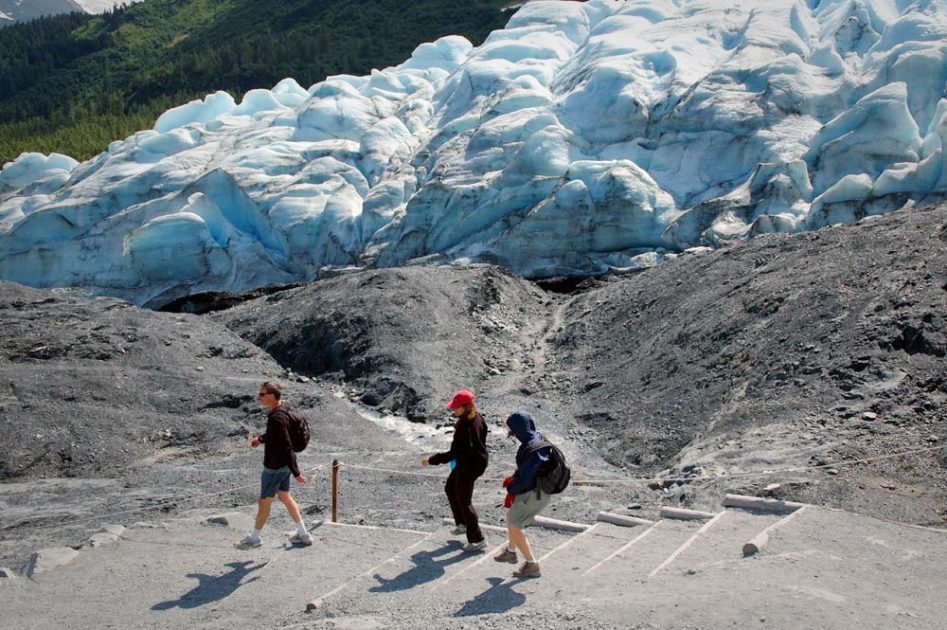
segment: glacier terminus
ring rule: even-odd
[[[246,289],[270,283],[312,280],[335,268],[489,262],[529,277],[604,273],[648,266],[693,248],[714,247],[768,233],[804,231],[941,200],[947,193],[944,147],[947,136],[947,3],[939,0],[590,0],[586,2],[527,2],[479,47],[456,35],[420,45],[404,63],[363,76],[335,75],[306,89],[291,78],[235,99],[223,91],[167,111],[155,123],[83,164],[63,155],[24,154],[0,170],[0,278],[39,287],[88,287],[141,304],[158,304],[199,291]]]

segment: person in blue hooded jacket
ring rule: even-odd
[[[531,447],[535,442],[544,441],[542,434],[537,431],[533,420],[529,414],[524,411],[517,411],[508,417],[506,425],[511,435],[515,436],[521,443],[516,454],[516,472],[504,480],[503,485],[508,491],[504,505],[508,509],[506,521],[509,539],[506,549],[493,558],[498,562],[518,563],[517,550],[524,555],[524,564],[513,572],[513,577],[522,578],[540,577],[541,573],[539,564],[535,558],[524,531],[550,502],[551,496],[540,490],[537,480],[541,467],[550,461],[550,446],[537,449]]]

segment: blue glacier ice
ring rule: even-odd
[[[720,0],[682,3],[671,0],[528,2],[477,48],[459,35],[420,45],[406,62],[362,76],[338,75],[305,89],[291,78],[236,98],[222,91],[164,112],[151,130],[140,131],[84,164],[62,155],[25,154],[0,170],[0,277],[36,286],[85,286],[147,304],[205,290],[240,290],[263,284],[315,279],[333,268],[479,262],[498,263],[527,276],[599,273],[656,264],[691,248],[716,247],[761,234],[809,230],[940,200],[947,195],[944,148],[947,137],[947,4],[941,0]]]

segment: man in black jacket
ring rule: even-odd
[[[305,526],[297,504],[290,494],[290,476],[294,476],[298,483],[305,483],[307,479],[301,472],[298,466],[289,431],[290,417],[282,403],[280,386],[275,381],[266,381],[259,387],[259,399],[262,405],[269,409],[266,432],[251,439],[249,445],[254,448],[264,444],[264,457],[260,497],[258,503],[258,511],[254,529],[234,546],[241,548],[252,548],[261,546],[261,532],[267,521],[274,496],[278,497],[285,506],[297,528],[297,532],[289,539],[293,544],[311,545],[313,540]]]

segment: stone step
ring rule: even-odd
[[[493,557],[505,548],[506,538],[498,538],[487,554],[463,570],[423,591],[418,595],[428,609],[437,610],[450,617],[459,617],[504,612],[522,604],[532,588],[529,584],[542,580],[527,580],[511,579],[512,572],[522,563],[522,559],[516,564],[494,562]],[[535,556],[540,558],[573,540],[578,533],[535,527],[525,530]]]
[[[767,513],[756,513],[739,509],[727,509],[708,521],[680,548],[671,561],[663,565],[660,572],[676,572],[691,575],[703,569],[706,565],[726,562],[738,563],[744,560],[743,547],[747,542],[776,523],[784,519],[786,515]]]
[[[557,580],[569,575],[578,575],[604,560],[639,535],[645,528],[640,526],[636,527],[626,527],[600,522],[584,532],[575,536],[565,544],[555,549],[544,557],[540,558],[544,576],[554,576]]]
[[[254,612],[267,601],[272,602],[276,607],[295,614],[305,611],[308,603],[338,589],[345,589],[351,582],[361,580],[366,572],[388,560],[393,556],[425,540],[431,533],[340,524],[325,523],[311,531],[314,539],[313,545],[308,547],[286,546],[272,558],[260,573],[257,581],[235,592],[212,609],[223,621],[221,627],[239,627],[254,617]]]
[[[341,615],[368,614],[378,610],[389,610],[399,599],[416,597],[417,592],[432,587],[458,573],[483,558],[486,552],[468,552],[462,549],[467,539],[463,536],[452,535],[449,527],[443,527],[426,536],[398,554],[389,558],[341,589],[313,599],[311,609],[317,616],[330,617]],[[487,529],[484,534],[498,540],[498,532]]]
[[[459,610],[471,614],[482,614],[486,611],[497,611],[498,602],[505,602],[511,607],[526,599],[534,603],[544,599],[554,602],[562,597],[563,588],[568,588],[570,592],[581,591],[586,580],[584,573],[597,564],[604,561],[647,529],[646,527],[626,527],[600,522],[581,533],[564,540],[550,550],[536,554],[540,562],[542,576],[534,579],[518,579],[494,574],[486,578],[490,588],[467,600]],[[505,565],[512,569],[514,565]]]
[[[634,535],[628,543],[614,550],[602,560],[588,568],[582,574],[595,586],[605,576],[611,576],[616,571],[620,571],[623,580],[636,581],[646,580],[676,553],[705,523],[698,521],[686,521],[665,519],[657,521],[654,525],[631,529]],[[612,577],[604,578],[606,582],[612,581]]]

